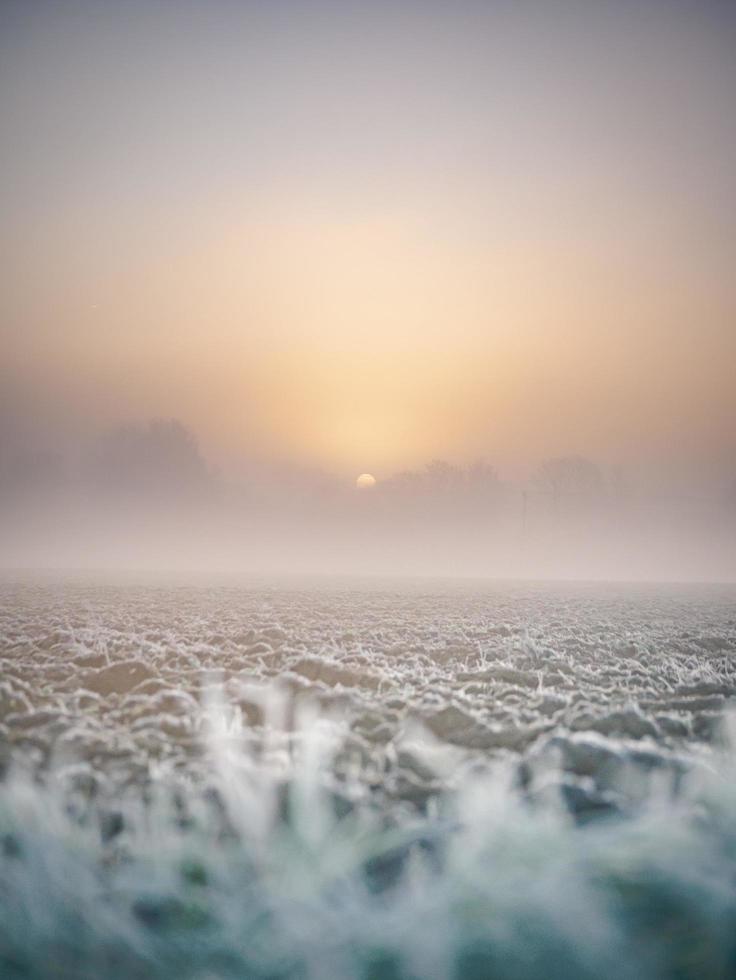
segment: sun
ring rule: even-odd
[[[363,490],[373,488],[376,484],[376,480],[370,473],[362,473],[356,480],[356,488]]]

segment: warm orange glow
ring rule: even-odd
[[[356,487],[362,490],[374,488],[376,484],[376,480],[371,474],[363,473],[356,479]]]
[[[683,25],[665,36],[633,9],[610,22],[591,11],[577,36],[579,11],[566,22],[538,7],[541,27],[522,44],[527,22],[495,5],[470,5],[467,22],[444,15],[393,14],[378,76],[356,7],[336,44],[327,18],[317,34],[306,20],[294,37],[273,26],[249,24],[244,5],[228,6],[212,23],[215,64],[180,55],[154,5],[133,31],[123,15],[82,19],[60,39],[53,20],[5,53],[20,81],[9,89],[8,144],[24,149],[6,225],[12,237],[3,296],[3,365],[34,411],[70,431],[88,433],[121,420],[170,415],[184,420],[221,465],[254,453],[319,466],[348,478],[369,461],[384,474],[444,456],[461,462],[483,454],[505,470],[528,467],[545,455],[574,451],[621,462],[709,446],[721,457],[732,451],[736,338],[727,217],[734,144],[729,127],[731,53],[709,29]],[[104,93],[77,72],[88,51],[106,50]],[[50,78],[70,88],[57,96],[75,115],[60,131]],[[137,31],[167,52],[166,71],[140,48]],[[588,64],[585,52],[599,42],[601,58]],[[637,147],[632,162],[620,148]]]

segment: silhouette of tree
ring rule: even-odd
[[[125,495],[179,496],[202,490],[208,481],[208,471],[194,437],[181,422],[174,420],[154,420],[145,425],[129,425],[105,432],[95,446],[89,459],[88,474],[94,486],[102,490]]]
[[[480,515],[488,516],[496,507],[501,495],[502,486],[495,468],[480,459],[467,467],[461,467],[436,458],[419,471],[404,471],[381,485],[381,494],[401,513],[415,516],[419,513],[456,518],[461,522],[466,519],[476,519]]]
[[[545,460],[538,468],[533,479],[533,484],[538,491],[550,494],[555,497],[572,495],[593,496],[598,494],[604,489],[604,481],[600,468],[593,462],[585,457],[573,455]]]
[[[545,460],[538,468],[532,480],[533,489],[547,499],[547,505],[555,515],[569,519],[575,519],[584,515],[590,516],[602,498],[605,482],[600,468],[593,461],[581,456],[572,455]]]

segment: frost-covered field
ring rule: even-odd
[[[736,775],[729,738],[729,703],[736,691],[736,591],[727,587],[372,584],[361,586],[97,586],[78,584],[5,584],[0,591],[0,748],[0,977],[137,978],[637,978],[722,978],[736,975]]]

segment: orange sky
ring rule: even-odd
[[[559,3],[424,3],[214,3],[8,3],[3,12],[0,112],[10,151],[2,186],[5,225],[2,339],[5,374],[40,427],[86,435],[103,425],[155,415],[178,416],[195,430],[213,457],[227,461],[249,452],[289,458],[348,474],[367,470],[381,476],[439,455],[460,461],[480,454],[513,471],[559,452],[582,452],[613,462],[672,456],[723,458],[733,453],[736,288],[733,278],[736,55],[733,9],[718,3]]]

